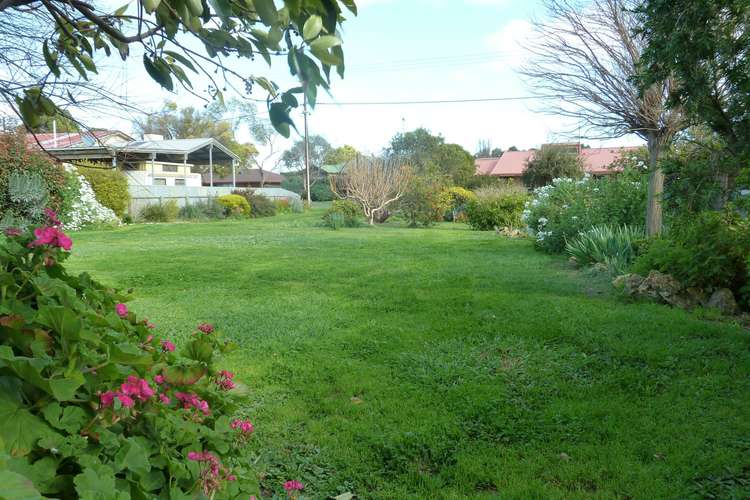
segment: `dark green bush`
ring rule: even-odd
[[[89,162],[82,162],[76,165],[77,170],[90,184],[94,192],[96,199],[104,206],[111,209],[118,217],[122,217],[127,209],[130,198],[127,179],[123,173],[119,170],[106,165]]]
[[[469,202],[466,207],[466,215],[469,225],[476,230],[491,230],[495,228],[518,228],[523,226],[522,214],[529,194],[522,187],[506,185],[502,187],[482,188],[476,192],[477,197]]]
[[[739,294],[748,285],[748,255],[750,255],[750,225],[747,220],[728,212],[705,212],[675,221],[667,235],[653,240],[641,247],[643,252],[636,260],[633,266],[633,271],[645,275],[652,269],[672,275],[686,286],[708,289],[727,287]]]
[[[427,227],[441,220],[450,205],[450,198],[444,194],[444,185],[440,180],[421,176],[413,176],[410,180],[407,190],[399,201],[398,206],[399,211],[408,222],[410,227],[422,226]]]
[[[311,201],[329,201],[334,200],[335,196],[331,190],[327,178],[323,178],[314,183],[311,187]]]
[[[264,217],[275,216],[277,212],[276,204],[270,199],[262,194],[261,194],[249,189],[233,190],[232,194],[243,196],[247,200],[251,207],[251,216],[255,218],[260,217]]]
[[[179,208],[175,200],[169,200],[159,204],[154,204],[148,205],[142,208],[139,215],[139,218],[147,222],[171,222],[175,220],[179,214]]]
[[[351,200],[344,199],[342,200],[334,200],[330,208],[326,210],[322,218],[325,225],[334,229],[341,227],[357,227],[361,225],[362,209],[358,204]]]

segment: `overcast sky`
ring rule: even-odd
[[[545,15],[538,0],[358,0],[359,16],[344,23],[344,47],[347,63],[345,80],[334,77],[331,97],[320,92],[318,105],[309,118],[310,132],[323,135],[334,145],[349,144],[364,152],[379,152],[395,133],[423,126],[474,153],[479,140],[490,140],[493,147],[507,148],[513,146],[523,149],[537,146],[544,142],[577,140],[575,124],[543,113],[543,102],[531,100],[432,104],[356,105],[347,103],[370,102],[456,100],[517,97],[530,96],[531,90],[514,71],[527,58],[521,46],[531,30],[531,19]],[[185,93],[172,94],[161,89],[147,77],[138,57],[133,57],[127,64],[113,58],[107,61],[104,74],[110,88],[127,97],[129,103],[147,111],[156,111],[164,100],[175,100],[181,105],[202,105],[200,100]],[[270,74],[283,88],[296,85],[288,74],[284,58],[278,58],[279,65],[269,70],[261,59],[238,68],[249,74]],[[130,131],[132,118],[128,113],[118,111],[109,116],[87,116],[92,125]],[[591,145],[631,145],[641,143],[633,137],[606,141],[586,140]],[[251,140],[243,131],[240,139]]]

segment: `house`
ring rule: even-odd
[[[582,162],[584,171],[594,176],[612,175],[616,170],[609,167],[623,156],[625,152],[638,150],[638,147],[583,148],[580,143],[559,143],[542,145],[542,149],[550,147],[562,147],[570,150],[572,154],[578,154]],[[476,175],[487,175],[496,177],[516,179],[520,181],[527,164],[538,150],[533,149],[522,151],[507,151],[499,158],[479,158],[475,160]]]
[[[258,169],[245,169],[236,173],[234,180],[234,186],[244,188],[275,187],[280,187],[285,177],[277,173]],[[213,182],[213,186],[233,186],[233,180],[231,176],[221,177],[214,176]],[[209,186],[210,180],[208,173],[204,173],[202,181],[204,186]]]
[[[72,162],[85,160],[110,163],[114,167],[121,168],[131,185],[142,186],[186,186],[199,187],[203,185],[203,171],[208,171],[207,186],[213,186],[213,164],[231,165],[232,174],[229,185],[234,186],[238,156],[214,138],[179,139],[167,140],[157,135],[146,135],[143,140],[134,140],[128,135],[118,131],[93,130],[79,133],[67,133],[27,135],[27,145],[32,148],[41,149],[57,160],[65,162]]]

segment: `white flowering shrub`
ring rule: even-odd
[[[554,179],[552,184],[535,189],[531,198],[526,204],[523,215],[529,234],[534,235],[536,248],[553,253],[564,252],[567,241],[594,226],[604,224],[614,226],[627,225],[636,227],[642,226],[645,219],[647,184],[644,172],[640,169],[626,167],[622,172],[605,178],[597,179],[587,175],[580,180],[565,178]]]
[[[111,209],[105,207],[98,201],[90,184],[83,176],[79,174],[74,166],[65,165],[66,174],[69,178],[67,184],[70,193],[65,212],[61,216],[65,228],[69,230],[78,230],[93,224],[119,224],[120,220]]]

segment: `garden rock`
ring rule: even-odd
[[[612,283],[615,288],[623,291],[626,295],[633,296],[638,288],[644,280],[644,278],[637,274],[624,274],[626,275],[621,275],[615,278]]]
[[[706,307],[719,310],[722,314],[729,315],[733,315],[737,313],[738,307],[732,291],[726,288],[722,288],[713,292],[707,302],[705,303]]]
[[[681,301],[675,298],[680,292],[682,287],[678,280],[670,275],[662,273],[658,271],[652,270],[646,278],[641,282],[636,291],[636,295],[641,297],[648,298],[661,302],[677,305],[675,302],[679,303]]]

